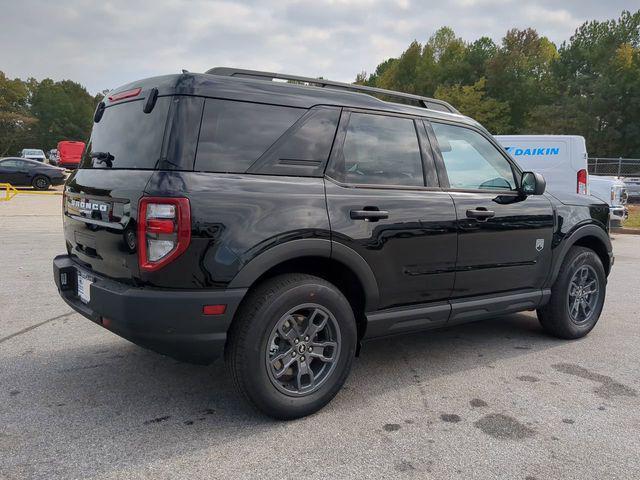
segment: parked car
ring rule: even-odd
[[[628,196],[630,202],[636,202],[640,201],[640,177],[627,177],[623,179]]]
[[[52,165],[58,165],[59,159],[58,149],[52,149],[48,151],[48,155],[49,163]]]
[[[50,185],[59,185],[63,183],[65,179],[64,170],[60,168],[42,163],[38,161],[24,158],[10,157],[0,159],[0,183],[9,183],[14,186],[31,186],[38,190],[44,190],[48,189]]]
[[[57,144],[57,148],[59,155],[59,166],[69,169],[74,169],[78,167],[85,147],[85,143],[80,141],[61,141]]]
[[[145,347],[186,360],[207,364],[223,352],[235,385],[251,405],[276,418],[289,419],[311,414],[329,402],[343,385],[361,343],[371,339],[463,323],[524,310],[536,310],[544,330],[565,340],[583,337],[596,325],[605,300],[606,280],[613,262],[607,205],[593,197],[571,193],[545,194],[545,179],[539,174],[523,171],[484,128],[443,101],[402,93],[309,78],[217,67],[204,74],[186,73],[139,80],[110,92],[97,107],[86,156],[64,185],[63,218],[66,253],[53,259],[54,278],[61,297],[77,312],[112,332]],[[405,102],[382,101],[376,95]]]
[[[589,184],[590,194],[594,196],[608,204],[610,208],[610,221],[612,227],[620,227],[628,217],[627,198],[627,193],[625,184],[620,178],[613,176],[608,176],[590,175],[589,180]]]
[[[588,175],[586,143],[584,137],[571,135],[496,135],[496,139],[523,169],[537,172],[543,175],[547,183],[547,190],[551,192],[588,194]]]
[[[22,158],[34,160],[45,163],[46,157],[44,151],[40,149],[23,149],[20,154]]]

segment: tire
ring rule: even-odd
[[[243,302],[230,329],[225,350],[225,361],[236,388],[253,407],[271,417],[286,420],[307,416],[321,409],[337,394],[348,376],[356,352],[357,332],[353,310],[344,295],[332,284],[320,278],[305,274],[285,274],[268,280],[256,287]]]
[[[33,178],[32,182],[32,185],[34,189],[39,190],[47,190],[51,184],[50,179],[47,177],[43,175],[37,175]]]
[[[551,289],[551,298],[547,305],[537,311],[540,323],[546,332],[556,337],[564,339],[577,339],[585,336],[594,328],[600,316],[604,303],[606,292],[606,274],[601,260],[593,250],[583,247],[572,247],[567,254],[562,264],[557,278]],[[596,293],[586,293],[592,290],[593,280],[595,280]],[[588,274],[585,281],[580,280],[584,277],[584,271]],[[585,282],[581,289],[577,286]]]

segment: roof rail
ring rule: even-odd
[[[269,72],[225,67],[215,67],[205,72],[208,74],[227,76],[232,76],[271,81],[275,79],[305,83],[313,86],[358,92],[373,95],[379,95],[396,98],[412,100],[422,107],[429,109],[458,114],[461,113],[447,102],[440,100],[413,94],[399,92],[373,87],[338,82],[321,79]]]

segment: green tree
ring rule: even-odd
[[[0,156],[15,154],[20,150],[29,136],[33,127],[36,123],[36,119],[29,114],[29,90],[26,84],[18,79],[9,80],[1,70],[0,72]]]
[[[487,92],[491,97],[509,103],[511,115],[510,123],[512,131],[516,133],[523,133],[528,112],[541,105],[550,103],[554,90],[553,86],[554,81],[552,73],[553,65],[558,56],[558,52],[554,44],[545,37],[540,37],[536,31],[532,29],[521,30],[513,29],[507,33],[495,54],[487,63]]]
[[[585,22],[559,51],[560,57],[555,69],[558,89],[558,95],[554,105],[557,109],[570,103],[570,111],[575,112],[572,120],[577,126],[578,132],[586,137],[590,153],[595,156],[613,156],[640,157],[640,11],[633,13],[626,11],[616,20]]]
[[[500,134],[509,132],[509,106],[506,102],[502,102],[486,96],[485,86],[487,80],[483,77],[472,85],[468,86],[457,85],[449,86],[439,86],[435,93],[435,97],[446,101],[454,105],[460,112],[473,118],[479,122],[493,134]]]
[[[35,128],[33,137],[39,146],[46,149],[54,148],[57,143],[62,140],[87,140],[92,126],[92,115],[95,108],[95,98],[87,92],[85,88],[77,83],[67,80],[56,82],[50,79],[46,79],[41,82],[32,86],[31,103],[31,113],[38,121]]]

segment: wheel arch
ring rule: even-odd
[[[376,310],[378,306],[379,296],[378,286],[371,268],[359,254],[347,246],[324,239],[301,239],[290,241],[273,247],[255,257],[242,268],[229,284],[229,288],[252,288],[268,278],[287,273],[304,273],[320,277],[335,285],[345,296],[352,306],[358,326],[358,332],[360,339],[364,334],[366,323],[365,312]]]
[[[610,272],[613,261],[611,241],[606,231],[600,226],[590,224],[581,226],[565,237],[559,250],[554,256],[553,267],[548,286],[553,285],[559,273],[560,268],[564,259],[571,248],[575,246],[580,246],[588,248],[594,251],[602,261],[607,277]]]

